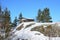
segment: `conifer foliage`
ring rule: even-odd
[[[36,18],[38,22],[52,22],[52,20],[50,19],[52,19],[50,15],[49,8],[45,8],[42,12],[39,8],[38,13],[37,18]]]
[[[18,22],[21,23],[21,19],[23,19],[23,16],[21,12],[19,15]]]
[[[4,36],[6,37],[0,36],[0,39],[2,39],[3,40],[6,39],[8,37],[11,29],[11,25],[10,24],[11,24],[11,17],[10,17],[10,11],[8,10],[8,8],[5,8],[5,10],[2,11],[2,7],[0,6],[0,25],[2,25],[2,26],[0,26],[0,29],[5,30],[3,32],[5,34]],[[0,31],[2,33],[1,30]],[[1,28],[2,27],[2,28]],[[3,37],[3,38],[2,38]]]
[[[17,25],[17,18],[16,16],[13,22],[13,27],[16,27]]]
[[[7,38],[9,34],[11,26],[10,28],[10,26],[11,20],[9,19],[11,19],[10,16],[10,11],[8,11],[7,7],[4,12],[4,18],[5,18],[4,22],[5,32],[5,38]]]

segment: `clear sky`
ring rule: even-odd
[[[18,17],[21,11],[23,15],[23,17],[30,18],[34,18],[34,20],[37,15],[38,9],[41,9],[42,10],[47,7],[50,9],[50,14],[51,12],[50,16],[51,15],[53,21],[56,22],[60,22],[60,0],[0,0],[0,5],[1,3],[3,10],[6,6],[10,11],[11,13],[11,18],[13,21],[16,16]]]

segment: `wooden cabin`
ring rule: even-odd
[[[30,19],[24,18],[20,20],[21,24],[23,22],[33,22],[34,20],[35,19]]]

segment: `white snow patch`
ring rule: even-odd
[[[45,27],[47,27],[47,25],[54,25],[56,23],[42,23],[30,22],[24,22],[23,23],[19,24],[13,31],[14,33],[13,36],[15,37],[12,37],[12,40],[15,40],[20,39],[18,40],[22,39],[35,40],[49,40],[49,39],[50,38],[50,40],[56,40],[60,40],[60,37],[50,37],[43,36],[45,35],[37,31],[30,31],[31,29],[37,26],[37,27],[43,25]],[[19,30],[15,30],[22,25],[23,24],[24,27],[20,30],[18,31]],[[35,24],[30,26],[30,27],[25,28],[27,24],[28,25],[33,23],[35,23]],[[60,24],[59,23],[59,25],[60,25]]]

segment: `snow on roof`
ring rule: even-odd
[[[34,19],[32,18],[22,18],[22,20],[30,19]]]

